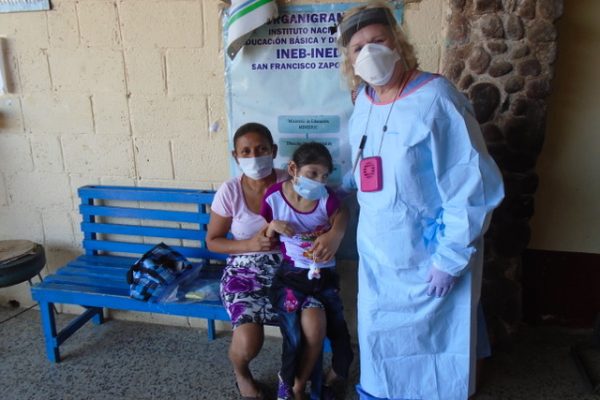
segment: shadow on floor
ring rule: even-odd
[[[226,356],[231,337],[229,333],[221,333],[216,341],[208,342],[205,331],[194,329],[124,321],[109,321],[101,326],[87,325],[60,347],[64,362],[55,365],[49,362],[46,357],[38,312],[35,308],[0,325],[0,384],[3,400],[67,399],[126,399],[145,400],[200,399],[221,400],[238,399],[229,362]],[[569,354],[569,345],[586,340],[591,331],[523,327],[520,336],[512,348],[497,352],[485,363],[480,390],[474,399],[479,400],[497,399],[596,400],[600,397],[588,394]],[[281,339],[267,337],[263,350],[251,366],[256,378],[275,390],[280,357]],[[17,313],[18,309],[0,308],[0,322]],[[355,362],[350,381],[351,386],[356,383],[358,374]],[[357,399],[352,390],[348,389],[345,399]],[[69,316],[58,316],[58,324],[65,324]]]

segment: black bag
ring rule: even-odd
[[[127,280],[130,285],[130,297],[145,301],[157,296],[160,291],[175,282],[182,273],[192,268],[192,264],[182,255],[165,244],[161,242],[143,255],[129,270],[127,274]]]

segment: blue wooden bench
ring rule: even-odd
[[[79,208],[82,217],[83,247],[85,254],[68,263],[31,289],[33,299],[39,303],[47,354],[50,361],[61,362],[59,346],[91,319],[96,325],[104,322],[104,308],[165,314],[207,319],[209,341],[215,338],[215,320],[229,321],[229,317],[220,301],[210,301],[183,303],[157,303],[141,301],[129,297],[129,286],[127,282],[127,272],[139,257],[160,242],[168,240],[180,241],[180,245],[168,244],[193,262],[203,264],[199,278],[211,282],[220,280],[226,256],[208,251],[205,240],[209,214],[208,208],[214,197],[214,191],[115,186],[86,186],[77,190],[82,203]],[[57,330],[53,304],[64,304],[79,305],[85,309],[82,314],[76,317],[61,330]],[[311,399],[320,399],[321,387],[322,362],[318,362],[313,372],[316,384],[311,385]],[[324,352],[332,351],[327,338],[324,343]]]
[[[97,324],[104,323],[103,308],[167,314],[207,319],[209,340],[215,339],[215,320],[230,320],[220,301],[210,301],[190,303],[158,303],[146,302],[130,298],[126,274],[130,266],[143,254],[156,244],[163,241],[195,263],[203,263],[201,279],[219,280],[223,267],[214,261],[224,260],[226,256],[208,251],[205,244],[206,226],[209,220],[209,208],[215,192],[198,190],[108,186],[84,186],[78,192],[81,202],[79,209],[82,216],[83,248],[86,253],[61,268],[31,289],[33,299],[39,303],[48,358],[53,362],[60,362],[59,346],[89,320]],[[56,326],[54,308],[56,303],[82,306],[86,310],[59,331]],[[180,245],[172,244],[173,239]]]

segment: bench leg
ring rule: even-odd
[[[328,338],[326,337],[323,344],[323,352],[326,353],[331,353],[332,351],[331,344]]]
[[[46,346],[47,356],[50,361],[55,363],[60,362],[60,357],[58,345],[55,319],[53,303],[45,302],[39,302],[40,310],[42,321],[42,327]]]
[[[96,316],[95,314],[92,318],[92,322],[96,325],[99,325],[104,323],[104,315],[103,308],[92,308],[95,309],[97,311]]]
[[[211,341],[215,339],[215,323],[213,319],[208,319],[207,322],[208,333],[208,337],[209,341]]]

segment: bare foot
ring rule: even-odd
[[[239,392],[242,397],[257,397],[260,395],[260,391],[252,378],[237,377],[237,382],[236,383]]]
[[[305,398],[306,383],[305,381],[303,382],[296,378],[293,386],[292,389],[294,396],[294,400],[304,400]]]
[[[324,382],[326,386],[332,386],[339,378],[332,368],[330,368],[326,374],[325,381],[326,382]]]
[[[295,391],[293,392],[294,396],[294,400],[305,400],[305,393],[303,392],[297,392]]]

